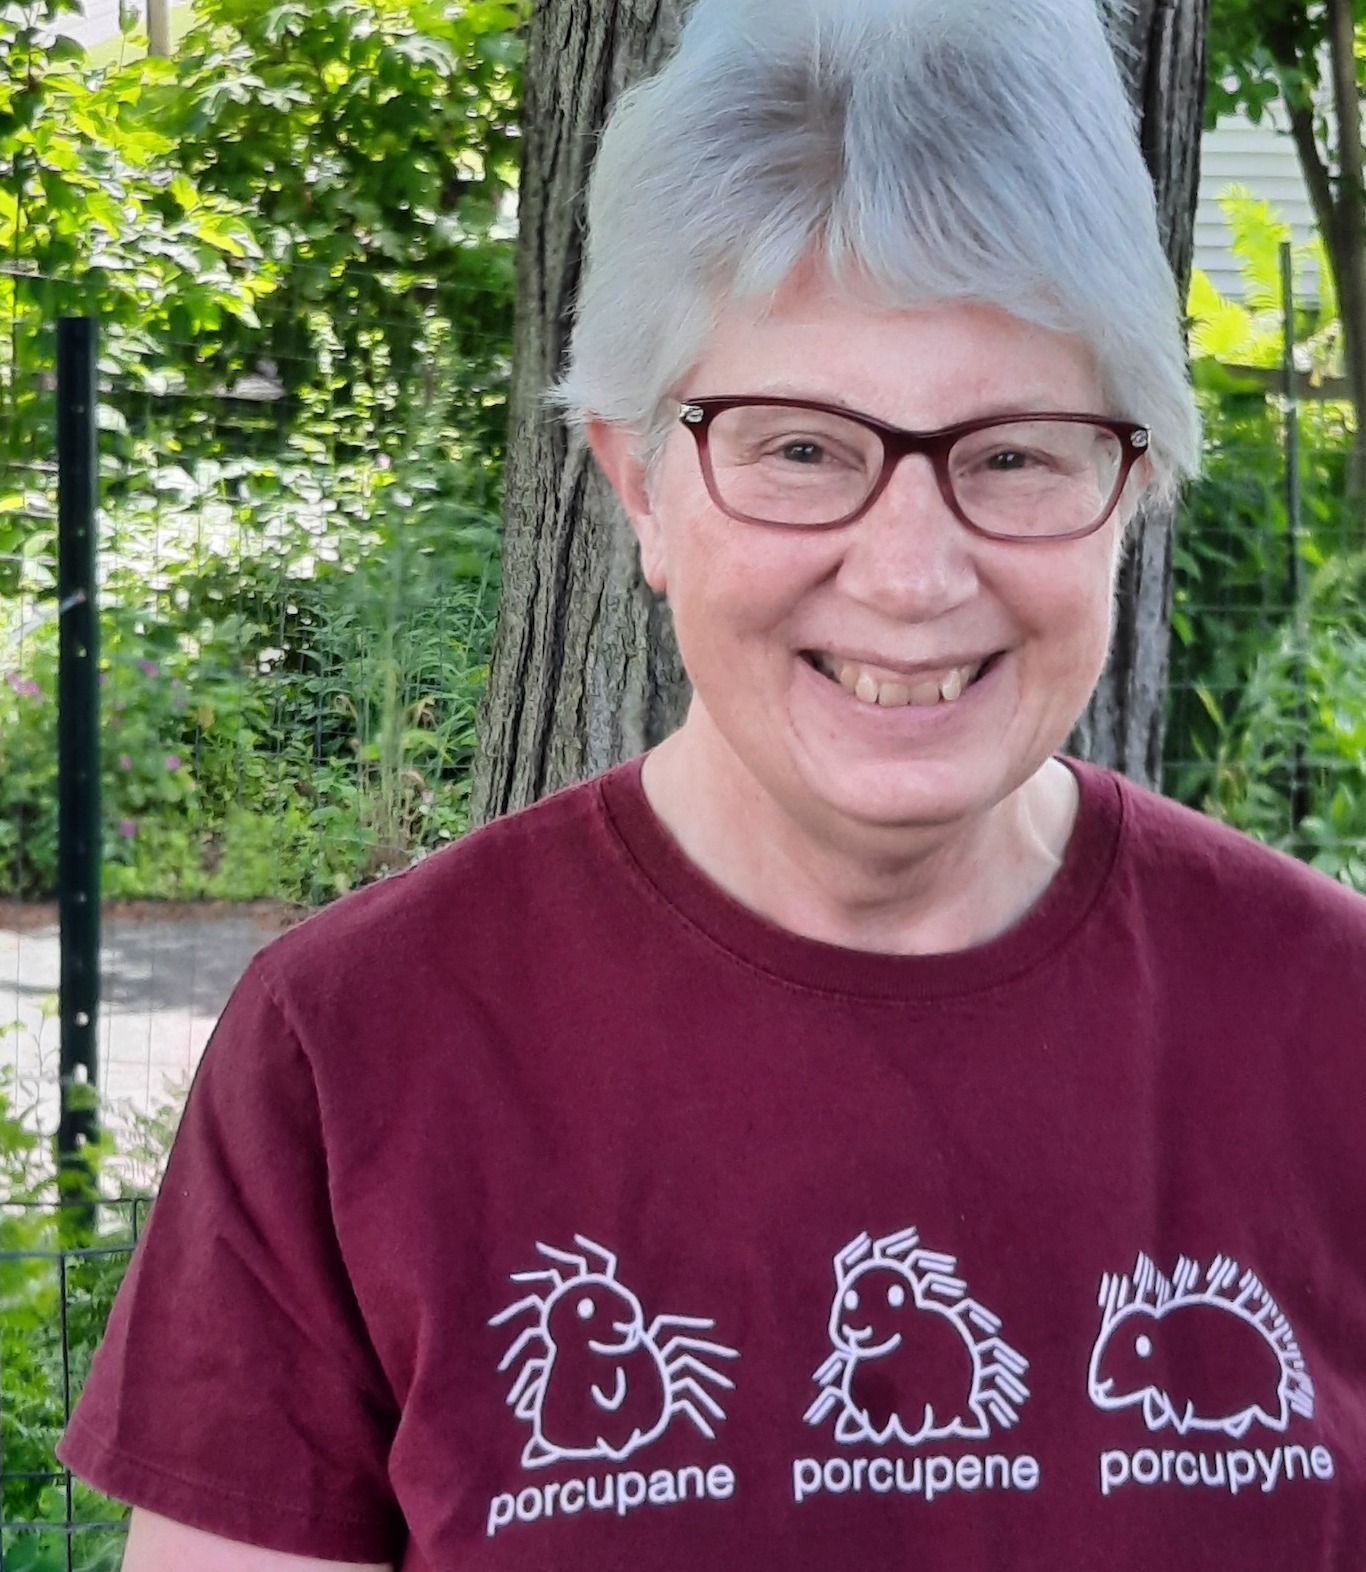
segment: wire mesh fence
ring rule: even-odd
[[[142,1196],[106,1202],[92,1218],[84,1207],[12,1198],[6,1200],[0,1220],[0,1427],[5,1452],[0,1501],[0,1564],[9,1572],[114,1572],[121,1558],[126,1509],[88,1489],[59,1465],[53,1452],[86,1375],[145,1215],[148,1202]]]
[[[371,364],[302,384],[274,364],[205,396],[174,392],[126,362],[104,379],[101,537],[106,893],[113,897],[280,899],[313,904],[404,862],[462,828],[468,764],[498,581],[498,430],[502,399],[497,388],[473,387],[455,349],[435,333],[412,353],[411,384],[401,385],[373,344]],[[20,372],[24,426],[0,456],[0,516],[8,520],[0,630],[3,646],[5,767],[0,785],[0,891],[28,900],[52,893],[55,864],[53,705],[57,619],[51,597],[55,476],[39,435],[50,422],[50,336],[41,337]]]
[[[1299,462],[1300,515],[1290,517],[1280,401],[1258,398],[1237,418],[1214,412],[1202,479],[1188,500],[1178,539],[1173,608],[1173,657],[1165,788],[1176,796],[1366,892],[1366,545],[1362,501],[1349,495],[1347,477],[1348,421],[1342,405],[1307,405],[1300,416],[1305,441]]]

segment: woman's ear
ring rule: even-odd
[[[586,438],[598,464],[619,498],[639,543],[643,575],[655,593],[664,593],[667,589],[661,526],[653,505],[648,483],[646,463],[639,450],[639,437],[621,426],[598,420],[590,420],[585,427]]]

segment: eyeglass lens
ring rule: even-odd
[[[728,409],[714,417],[709,434],[710,467],[717,496],[728,510],[760,522],[810,528],[836,523],[857,512],[879,483],[885,456],[881,438],[871,429],[835,413],[757,404]],[[970,433],[956,441],[947,458],[951,490],[964,516],[985,532],[1010,537],[1044,536],[1085,530],[1097,521],[1110,502],[1123,460],[1122,442],[1112,431],[1085,423],[1022,419]]]

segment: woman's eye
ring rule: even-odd
[[[1001,450],[987,456],[986,467],[996,471],[1009,471],[1027,468],[1032,461],[1031,456],[1019,450]]]
[[[819,465],[828,458],[827,450],[816,442],[805,440],[793,440],[780,445],[776,450],[777,456],[792,464],[809,467]]]

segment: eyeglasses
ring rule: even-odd
[[[1031,542],[1079,539],[1098,530],[1113,513],[1135,464],[1150,448],[1150,432],[1141,425],[1084,414],[1032,413],[978,419],[926,432],[907,431],[841,408],[796,399],[706,398],[681,403],[678,416],[696,440],[703,477],[713,501],[726,515],[743,522],[803,529],[833,528],[856,521],[880,498],[902,458],[920,453],[931,461],[943,501],[967,528],[992,539]]]

